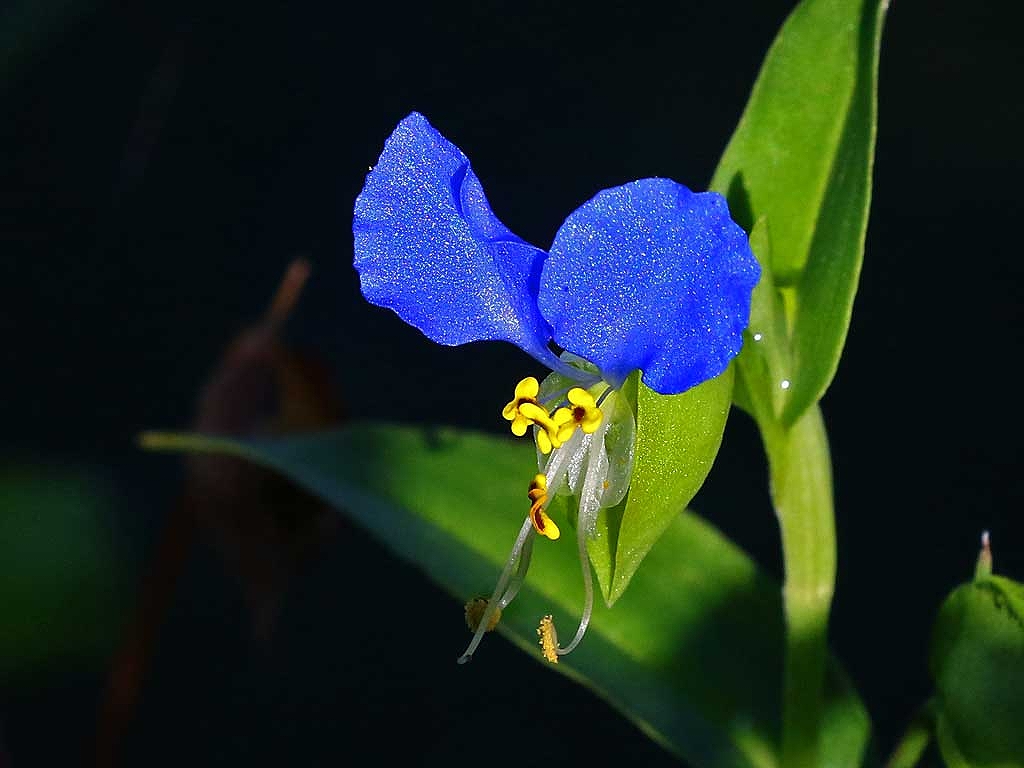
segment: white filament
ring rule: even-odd
[[[528,517],[521,529],[514,545],[512,553],[503,570],[491,598],[467,649],[458,660],[459,665],[469,661],[479,644],[493,615],[499,607],[500,599],[510,578],[513,567],[517,562],[530,535],[534,533],[532,520]]]
[[[577,522],[577,538],[579,555],[584,581],[584,605],[579,626],[571,642],[564,648],[558,648],[558,655],[566,655],[576,648],[586,632],[593,610],[593,590],[591,566],[587,549],[587,540],[594,535],[604,489],[604,484],[608,474],[609,464],[603,441],[611,420],[605,419],[599,428],[591,437],[586,447],[585,467],[582,484],[579,493],[579,506]]]
[[[504,594],[499,602],[499,608],[504,609],[513,600],[520,590],[527,574],[532,556],[533,544],[536,537],[535,534],[527,537],[518,560],[518,564],[515,573],[512,577]]]
[[[458,664],[464,664],[471,659],[496,611],[505,608],[517,595],[525,579],[532,555],[533,539],[536,534],[531,517],[528,515],[521,528],[511,552],[484,613],[465,652],[458,659]],[[582,433],[578,431],[560,448],[551,453],[546,474],[548,497],[545,508],[565,480],[567,464],[581,445]]]

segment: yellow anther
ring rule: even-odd
[[[530,517],[536,532],[552,540],[557,540],[560,535],[560,530],[553,520],[545,513],[544,506],[547,501],[547,487],[545,474],[536,474],[529,487],[528,496],[532,504],[530,510]]]
[[[538,403],[539,385],[535,377],[526,377],[518,383],[515,390],[515,398],[506,405],[502,412],[503,417],[510,421],[513,434],[520,437],[526,434],[528,427],[534,424],[541,428],[537,433],[539,449],[546,455],[554,448],[560,447],[562,442],[558,437],[558,426],[552,419],[547,410]]]
[[[564,443],[569,439],[578,426],[585,434],[593,434],[600,425],[603,415],[594,398],[588,391],[582,388],[576,387],[569,390],[567,397],[571,407],[561,407],[550,417],[557,425],[557,442]]]
[[[536,434],[536,439],[537,447],[543,455],[549,455],[554,446],[551,437],[551,435],[547,430],[541,429]],[[557,432],[555,432],[554,436],[557,440]]]
[[[573,412],[573,417],[585,434],[590,434],[596,432],[603,418],[602,411],[597,407],[596,402],[592,394],[584,389],[577,387],[569,390],[566,397],[574,407]]]
[[[503,417],[511,422],[511,430],[515,436],[524,436],[531,425],[537,426],[536,439],[538,448],[542,454],[546,455],[566,442],[578,427],[586,434],[593,434],[601,423],[603,415],[594,398],[586,389],[575,387],[568,391],[567,396],[570,406],[558,408],[554,413],[550,413],[538,402],[539,384],[536,378],[528,377],[521,380],[515,388],[515,397],[502,410]]]
[[[536,502],[545,498],[547,493],[547,487],[546,476],[541,473],[537,473],[532,480],[529,487],[528,496],[531,502]]]
[[[523,403],[519,408],[521,414],[527,418],[532,423],[540,427],[536,435],[538,447],[545,456],[554,448],[560,447],[564,441],[559,438],[560,427],[558,423],[554,421],[547,411],[537,404],[529,403]]]
[[[511,431],[517,436],[522,436],[526,434],[528,426],[534,422],[532,418],[522,411],[522,406],[527,405],[542,411],[545,419],[548,415],[546,410],[541,409],[536,398],[539,392],[539,383],[535,377],[526,377],[519,382],[515,389],[514,399],[505,406],[502,412],[503,417],[511,422]]]
[[[546,660],[552,663],[558,663],[558,641],[552,615],[549,614],[543,617],[540,622],[537,632],[543,655]]]
[[[538,507],[531,507],[531,518],[535,529],[542,535],[552,540],[557,540],[560,536],[560,530],[554,521],[548,516],[544,510]]]

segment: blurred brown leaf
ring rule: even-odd
[[[325,505],[280,476],[246,461],[204,454],[189,458],[184,504],[224,558],[229,571],[241,581],[252,612],[254,631],[259,640],[268,640],[289,577],[312,554],[323,538],[336,528],[336,518]],[[202,433],[241,436],[284,434],[325,428],[341,421],[341,406],[325,366],[315,359],[291,350],[281,340],[281,328],[308,278],[310,267],[304,260],[291,264],[265,317],[256,325],[243,331],[228,348],[221,363],[201,393],[194,429]]]
[[[140,593],[136,614],[112,663],[107,689],[100,711],[95,754],[98,766],[113,766],[119,762],[121,741],[130,721],[158,631],[173,600],[176,586],[195,539],[208,539],[223,558],[228,572],[240,583],[250,607],[254,637],[261,645],[270,639],[289,579],[337,528],[337,518],[326,505],[275,473],[239,459],[209,455],[189,457],[183,497],[169,516]],[[238,436],[275,435],[325,428],[342,421],[342,408],[325,364],[285,346],[280,333],[310,274],[310,264],[300,259],[290,265],[265,316],[233,340],[200,396],[193,428],[204,433]]]

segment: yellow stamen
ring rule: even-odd
[[[528,426],[534,422],[530,417],[523,413],[521,409],[522,405],[531,405],[539,409],[537,398],[539,391],[539,383],[535,377],[526,377],[519,382],[515,388],[514,399],[507,404],[502,411],[503,418],[511,422],[511,431],[517,436],[525,436]],[[547,412],[543,411],[544,415],[547,418]]]
[[[516,385],[514,399],[503,408],[502,414],[505,419],[511,422],[511,430],[513,434],[520,437],[525,435],[530,425],[540,426],[538,433],[538,445],[545,456],[554,448],[560,447],[562,441],[558,437],[558,427],[552,420],[547,410],[540,405],[537,399],[539,392],[539,383],[535,377],[526,377]]]
[[[528,492],[528,498],[533,502],[543,499],[546,495],[547,489],[547,485],[546,476],[541,473],[537,473],[532,480]]]
[[[571,404],[575,406],[573,416],[575,421],[579,423],[581,429],[587,434],[593,434],[599,427],[603,417],[602,411],[597,407],[595,399],[589,391],[577,387],[569,390],[567,398]]]
[[[564,441],[559,438],[560,426],[548,413],[545,409],[534,403],[524,403],[519,407],[520,413],[528,419],[530,423],[536,424],[540,428],[536,434],[538,446],[543,454],[547,455],[554,448],[560,447]]]
[[[585,434],[594,434],[600,425],[603,417],[602,411],[597,406],[594,397],[585,389],[576,387],[569,390],[567,398],[572,408],[563,407],[556,410],[551,419],[557,426],[557,440],[562,443],[566,442],[578,426]]]
[[[543,430],[539,430],[535,435],[537,447],[544,456],[550,454],[553,447],[551,440],[547,432]]]
[[[535,377],[526,377],[517,384],[514,398],[502,410],[503,417],[511,423],[511,430],[515,436],[524,436],[531,425],[538,426],[535,436],[537,447],[546,456],[570,439],[577,427],[587,434],[593,434],[602,423],[603,415],[592,394],[587,390],[580,387],[572,387],[566,395],[571,407],[560,407],[551,414],[538,402],[539,384]]]
[[[543,656],[548,661],[552,663],[558,663],[558,641],[552,615],[549,614],[543,617],[540,622],[537,632]]]
[[[531,510],[531,519],[537,532],[551,540],[557,540],[560,536],[560,530],[554,521],[548,516],[544,510],[535,505]]]
[[[536,474],[530,485],[528,496],[532,503],[530,510],[530,517],[536,532],[552,540],[557,540],[560,535],[560,530],[553,520],[546,513],[544,507],[547,502],[547,487],[545,474]]]

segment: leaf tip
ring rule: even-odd
[[[974,577],[975,581],[986,578],[992,575],[993,565],[993,561],[990,543],[990,538],[989,531],[986,530],[981,533],[981,546],[978,557]]]

